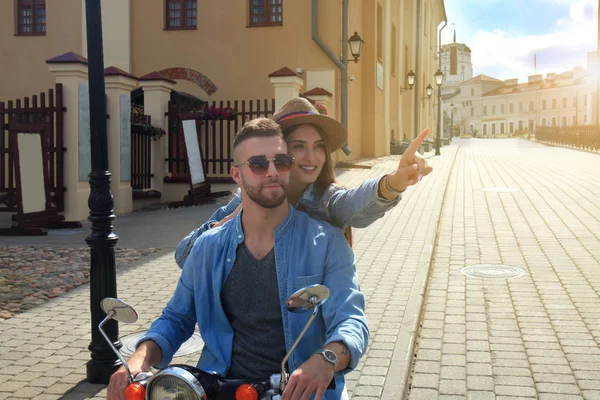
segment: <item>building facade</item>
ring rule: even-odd
[[[339,56],[348,39],[342,37],[343,2],[323,1],[239,0],[103,0],[104,66],[113,66],[139,77],[154,71],[162,72],[177,82],[176,90],[209,101],[273,98],[273,90],[268,75],[284,66],[298,72],[303,80],[303,92],[320,87],[333,94],[330,114],[339,119],[341,112],[341,71],[313,38],[314,32],[333,55]],[[432,82],[436,70],[437,28],[446,17],[443,0],[363,0],[348,2],[348,33],[358,32],[364,41],[362,55],[356,64],[351,57],[348,66],[348,123],[351,158],[389,154],[389,143],[393,138],[414,137],[421,128],[435,125],[434,104],[425,94],[425,87]],[[85,0],[9,0],[0,2],[0,101],[7,101],[37,93],[53,85],[53,77],[43,61],[70,51],[86,57]],[[407,74],[412,69],[417,75],[416,92],[405,91]]]
[[[588,54],[588,69],[576,66],[572,71],[529,76],[527,82],[519,83],[517,79],[500,80],[483,74],[472,77],[471,51],[465,44],[453,42],[442,46],[442,70],[445,76],[442,88],[443,131],[445,136],[464,134],[488,137],[532,133],[540,126],[572,126],[597,124],[598,107],[596,94],[597,78],[595,72],[595,53]]]

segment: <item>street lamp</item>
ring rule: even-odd
[[[86,365],[87,380],[92,383],[107,384],[111,376],[121,364],[118,358],[104,340],[97,326],[105,317],[100,305],[101,300],[106,297],[117,297],[116,288],[115,247],[119,237],[113,233],[112,222],[115,217],[113,212],[114,202],[110,188],[111,182],[111,175],[108,168],[106,110],[101,9],[101,0],[86,0],[87,47],[88,53],[89,95],[91,170],[89,175],[90,193],[88,202],[90,213],[88,219],[91,223],[91,232],[85,241],[91,248],[90,267],[91,342],[89,346],[91,358]],[[122,345],[118,338],[118,326],[115,320],[110,320],[105,325],[105,331],[115,348],[119,349]]]
[[[426,93],[429,99],[430,97],[431,99],[431,97],[433,93],[433,86],[432,88],[431,84],[427,84],[429,85],[426,88]]]
[[[348,39],[348,43],[349,43],[352,55],[354,58],[354,62],[357,63],[361,55],[362,49],[362,48],[364,41],[358,34],[357,32],[354,32],[354,35]]]
[[[407,73],[406,77],[408,85],[408,88],[404,87],[402,87],[401,86],[400,91],[405,90],[412,90],[413,87],[415,82],[416,74],[412,71],[414,70],[410,70],[409,73]]]
[[[444,75],[438,67],[438,71],[434,74],[435,80],[438,90],[438,123],[436,139],[435,155],[440,155],[441,135],[442,124],[441,111],[441,86],[443,82]]]

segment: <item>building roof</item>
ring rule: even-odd
[[[467,80],[460,83],[460,86],[472,84],[483,83],[504,83],[503,81],[483,74],[479,74],[479,75]]]
[[[575,78],[570,75],[558,75],[551,78],[541,79],[534,82],[521,83],[514,85],[500,87],[485,93],[483,96],[485,97],[518,93],[528,92],[546,89],[552,89],[576,85],[582,83],[583,83],[584,77]]]
[[[471,53],[471,50],[466,44],[462,43],[449,43],[442,45],[442,51],[444,51],[448,50],[452,47],[457,47],[458,50],[467,51],[465,52]]]

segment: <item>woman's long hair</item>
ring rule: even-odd
[[[331,184],[339,185],[336,179],[331,154],[331,149],[329,143],[326,139],[327,135],[321,127],[313,124],[308,124],[315,128],[323,140],[325,145],[325,150],[326,158],[322,169],[314,184],[317,189],[321,192],[323,192],[327,190]],[[352,248],[352,228],[349,226],[344,229],[344,235],[348,243]],[[287,136],[295,131],[301,125],[297,125],[283,131],[284,139],[287,139]]]

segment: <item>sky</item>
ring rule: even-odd
[[[444,0],[448,22],[442,33],[442,44],[453,42],[453,32],[456,30],[456,41],[468,45],[472,51],[473,75],[483,74],[501,79],[519,78],[519,82],[526,82],[528,76],[534,74],[534,54],[537,61],[537,74],[545,74],[549,72],[559,73],[572,70],[575,66],[587,67],[587,53],[598,50],[598,0]]]

